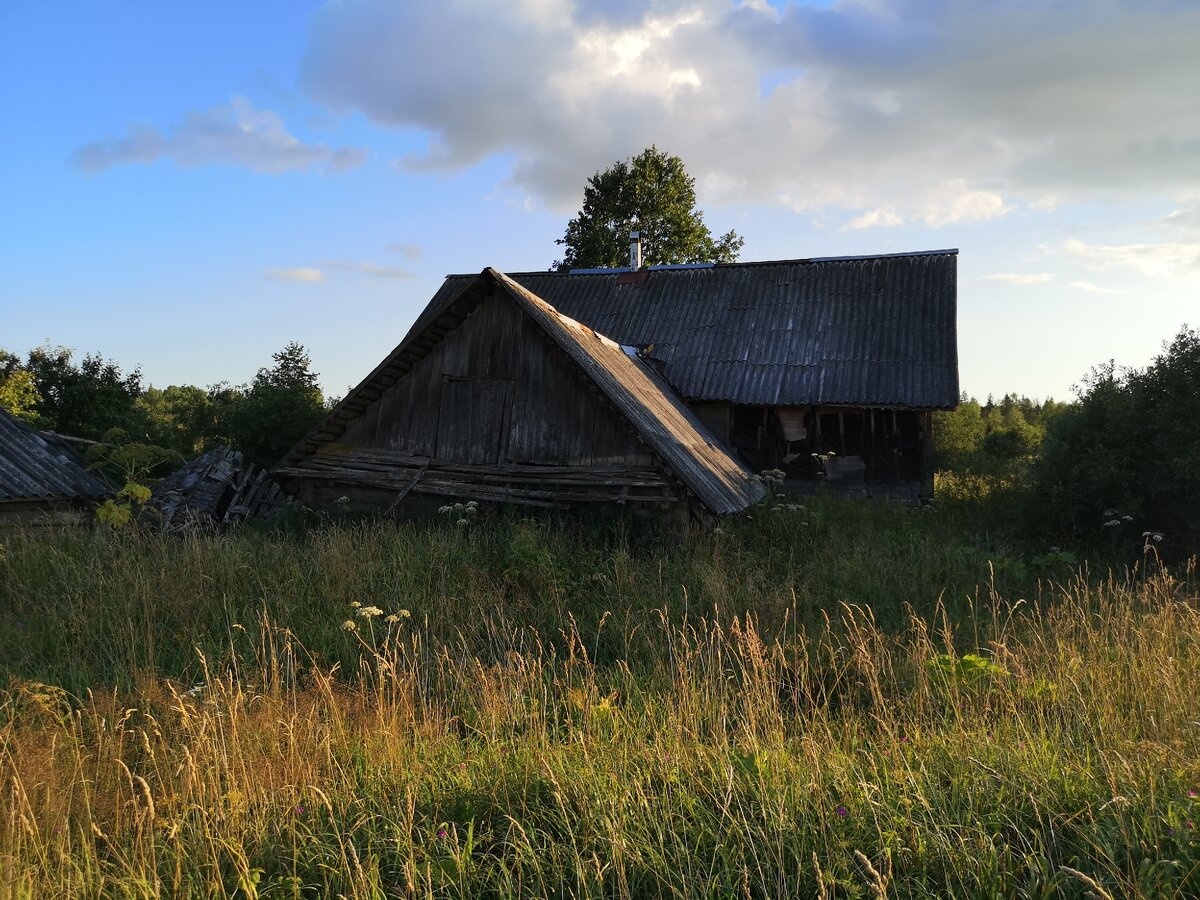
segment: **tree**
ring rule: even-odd
[[[640,231],[645,265],[735,261],[745,241],[732,230],[715,240],[703,219],[703,213],[696,209],[695,179],[686,173],[682,160],[652,147],[629,160],[618,162],[588,179],[581,212],[568,223],[563,237],[555,242],[566,247],[562,260],[555,263],[557,269],[627,266],[630,231]]]
[[[209,398],[216,405],[223,435],[252,462],[262,465],[272,465],[323,418],[326,412],[323,395],[317,381],[318,374],[310,370],[310,360],[304,347],[291,341],[283,350],[273,355],[273,367],[260,369],[252,383],[239,391],[231,391],[221,385],[209,390]]]
[[[1129,530],[1128,539],[1139,542],[1142,531],[1164,532],[1169,544],[1184,556],[1200,548],[1200,390],[1200,331],[1183,328],[1147,369],[1121,371],[1110,363],[1095,370],[1085,381],[1077,404],[1052,419],[1035,470],[1035,492],[1042,525],[1053,530],[1093,536]]]
[[[0,349],[0,406],[14,416],[34,424],[38,421],[37,408],[40,398],[32,373],[22,365],[18,356]]]
[[[939,469],[963,470],[967,468],[981,450],[986,434],[986,427],[979,403],[963,394],[959,404],[954,410],[934,412],[934,451],[936,464]]]
[[[111,428],[120,428],[132,435],[145,435],[146,421],[134,404],[141,392],[141,373],[139,368],[125,374],[116,363],[95,354],[88,354],[76,365],[71,348],[46,346],[30,350],[24,369],[31,375],[38,397],[36,409],[40,426],[71,436],[100,440]]]
[[[179,386],[173,385],[163,389],[150,387],[137,399],[136,404],[146,418],[150,440],[155,444],[172,450],[185,458],[190,458],[214,446],[218,420],[216,404],[210,393],[201,388],[189,385]]]

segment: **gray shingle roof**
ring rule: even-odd
[[[639,273],[640,284],[618,269],[589,274],[533,272],[508,276],[566,315],[625,345],[654,345],[652,356],[663,363],[665,376],[688,400],[716,400],[749,405],[837,405],[912,408],[952,408],[958,401],[956,249],[881,256],[732,264],[698,268],[662,269]],[[449,276],[413,328],[414,333],[435,317],[477,276]]]
[[[111,488],[100,479],[86,470],[86,464],[60,439],[40,433],[0,408],[0,501],[100,499],[111,494]]]

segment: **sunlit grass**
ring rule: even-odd
[[[258,534],[176,540],[11,535],[1,564],[8,629],[0,638],[11,681],[0,695],[0,892],[18,896],[591,896],[644,897],[1193,896],[1200,892],[1200,702],[1200,601],[1193,573],[1038,583],[1016,555],[922,512],[819,502],[786,517],[774,514],[678,545],[615,537],[586,541],[566,527],[522,523],[474,529],[345,527],[294,537]],[[988,585],[987,555],[998,556],[999,584]]]

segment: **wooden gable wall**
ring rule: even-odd
[[[507,297],[493,294],[481,300],[466,319],[347,427],[339,443],[352,447],[394,451],[453,464],[480,465],[507,463],[571,466],[620,466],[648,468],[654,464],[646,447],[561,352]]]

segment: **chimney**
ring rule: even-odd
[[[641,235],[640,231],[630,231],[630,269],[635,272],[641,269],[642,265],[642,254]]]

